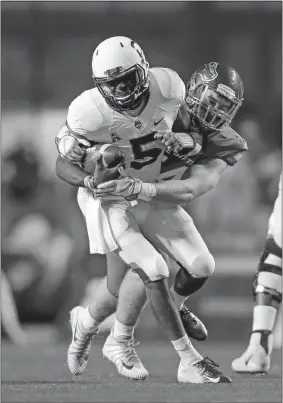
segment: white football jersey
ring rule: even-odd
[[[72,102],[69,108],[67,118],[67,124],[73,132],[95,142],[114,143],[123,149],[126,159],[126,166],[125,175],[135,177],[148,182],[156,181],[159,175],[162,159],[164,155],[165,147],[160,141],[154,139],[154,135],[158,129],[166,132],[171,131],[173,123],[177,115],[178,110],[185,97],[185,85],[176,72],[167,68],[153,68],[149,69],[150,84],[149,89],[150,93],[148,102],[146,106],[138,117],[132,117],[114,110],[106,102],[98,90],[94,88],[84,92]]]

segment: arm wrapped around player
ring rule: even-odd
[[[175,180],[170,180],[163,182],[155,183],[149,183],[141,182],[140,180],[127,177],[102,183],[97,186],[97,190],[93,191],[96,197],[107,197],[109,194],[114,195],[120,195],[130,201],[129,197],[133,197],[142,199],[148,201],[154,198],[157,201],[164,201],[180,205],[189,203],[196,198],[207,192],[215,187],[220,178],[220,176],[227,166],[226,162],[220,159],[208,159],[199,164],[190,167],[190,175],[187,179]]]

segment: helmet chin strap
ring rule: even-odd
[[[136,109],[142,105],[143,101],[146,103],[148,102],[149,94],[149,89],[148,89],[140,95],[135,101],[135,102],[128,107],[124,107],[116,102],[115,103],[115,109],[119,112],[123,113],[128,111],[132,111],[135,109]]]
[[[140,106],[143,100],[143,95],[145,94],[141,94],[136,100],[127,107],[125,107],[121,106],[122,109],[127,110],[131,110],[135,109]]]

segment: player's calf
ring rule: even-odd
[[[188,297],[200,289],[206,283],[208,276],[197,277],[191,273],[179,263],[180,268],[175,277],[174,285],[171,289],[172,294],[175,301],[180,310],[180,315],[185,329],[188,336],[200,341],[206,340],[209,335],[205,326],[184,304]],[[213,258],[211,259],[197,258],[193,266],[192,270],[199,274],[212,274],[215,267]]]

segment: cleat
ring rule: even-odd
[[[249,345],[247,349],[240,357],[233,360],[232,364],[232,368],[235,372],[240,373],[261,374],[265,374],[269,371],[270,367],[270,357],[272,342],[272,336],[269,331],[257,331],[252,333],[252,337]]]
[[[116,366],[118,373],[128,378],[136,380],[141,380],[146,379],[149,375],[148,371],[144,367],[135,350],[134,345],[135,345],[134,340],[126,341],[121,342],[114,339],[112,330],[102,349],[103,357],[108,359],[110,361]]]
[[[243,355],[235,359],[232,363],[232,369],[237,373],[263,374],[265,374],[269,371],[270,367],[270,356],[267,355],[262,346],[258,346],[256,350],[253,348],[254,351],[252,351],[248,348]]]
[[[183,305],[182,309],[179,311],[184,328],[188,336],[198,341],[203,341],[207,339],[208,335],[207,329],[200,319],[195,315],[184,305]]]
[[[89,329],[84,328],[81,322],[81,315],[83,315],[85,308],[79,306],[72,309],[70,313],[70,320],[72,332],[72,341],[68,348],[67,359],[69,369],[72,374],[76,376],[83,373],[87,365],[89,357],[91,345],[91,341],[95,334],[98,333],[98,327],[94,326]]]
[[[179,382],[184,383],[196,383],[194,384],[213,383],[217,384],[222,383],[232,383],[231,379],[223,374],[222,372],[217,369],[218,365],[213,361],[207,357],[202,360],[193,364],[186,365],[181,361],[179,366],[178,373],[177,377]]]

